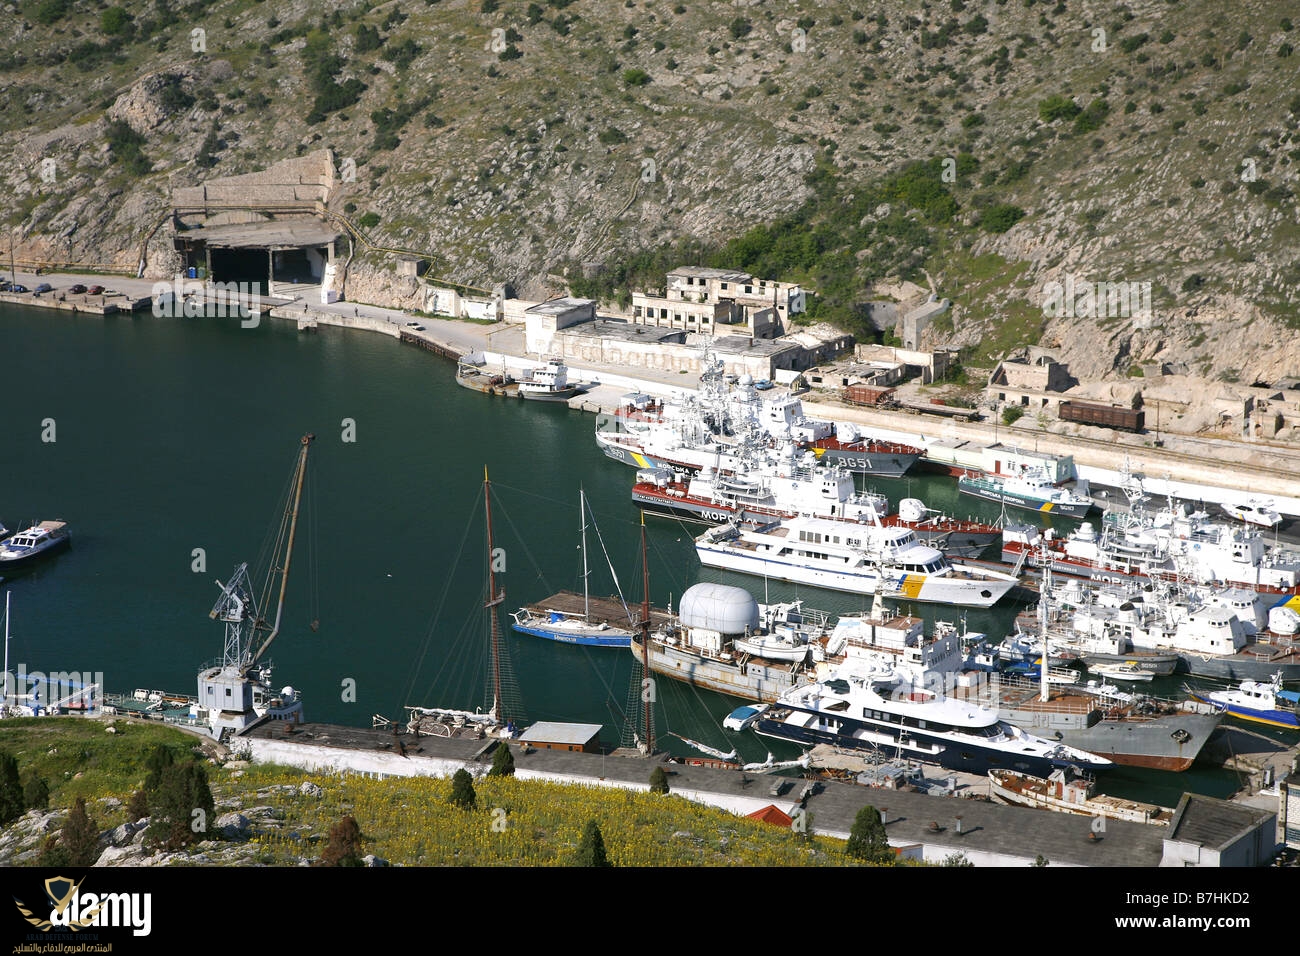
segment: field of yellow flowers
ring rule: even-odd
[[[356,819],[363,835],[363,850],[399,865],[448,866],[537,866],[566,865],[578,847],[584,826],[591,818],[599,823],[609,860],[615,866],[752,865],[774,866],[846,864],[842,841],[797,833],[696,804],[675,796],[603,788],[520,781],[510,777],[486,777],[475,781],[476,808],[462,809],[450,803],[451,781],[437,778],[373,779],[344,775],[324,777],[282,768],[258,767],[243,781],[262,790],[278,785],[271,800],[284,829],[276,835],[262,837],[262,861],[273,865],[291,862],[302,853],[305,840],[322,847],[330,825],[346,814]],[[308,778],[324,789],[321,796],[305,795],[294,786]]]

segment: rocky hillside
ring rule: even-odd
[[[524,296],[561,290],[566,280],[615,299],[668,263],[690,259],[779,272],[822,292],[823,315],[864,333],[858,307],[886,279],[915,279],[957,304],[930,334],[987,360],[1024,343],[1057,344],[1077,377],[1123,376],[1137,364],[1176,362],[1201,375],[1248,383],[1300,372],[1296,181],[1300,151],[1292,2],[1259,0],[1246,16],[1232,7],[1179,0],[934,0],[930,2],[627,0],[431,0],[401,3],[225,0],[155,0],[122,8],[88,0],[33,0],[5,6],[10,25],[0,40],[0,212],[19,256],[135,269],[151,236],[146,269],[164,269],[169,188],[245,171],[328,145],[355,176],[341,201],[384,244],[430,251],[436,275],[483,286],[508,281]],[[1050,284],[1069,276],[1079,283],[1150,283],[1151,317],[1044,314]]]

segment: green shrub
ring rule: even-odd
[[[1040,101],[1038,105],[1038,111],[1041,120],[1046,123],[1050,123],[1060,119],[1072,119],[1080,113],[1080,109],[1072,98],[1057,94]]]

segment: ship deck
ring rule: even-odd
[[[582,616],[584,612],[584,596],[578,592],[563,590],[540,601],[525,605],[527,610],[540,614],[553,611],[572,616]],[[591,622],[607,624],[611,627],[629,627],[629,622],[624,607],[616,597],[591,597],[587,599]],[[650,612],[650,628],[655,629],[671,620],[670,612],[652,606]],[[641,604],[629,603],[628,608],[639,622]]]

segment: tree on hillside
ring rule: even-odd
[[[44,779],[33,773],[28,779],[23,788],[23,798],[24,806],[28,809],[44,810],[48,808],[49,789]]]
[[[145,768],[148,772],[144,784],[144,790],[151,793],[157,791],[164,771],[169,767],[175,764],[175,755],[172,749],[160,743],[155,745],[148,755],[145,760]]]
[[[662,767],[656,766],[653,770],[650,776],[650,792],[654,793],[663,794],[669,793],[669,786],[666,774]]]
[[[476,796],[471,775],[463,768],[456,771],[452,779],[452,790],[449,799],[450,803],[463,809],[474,809],[476,805]]]
[[[99,856],[99,833],[97,825],[87,812],[84,799],[78,796],[64,824],[59,836],[59,842],[67,854],[67,865],[85,867],[94,865]]]
[[[176,850],[207,838],[214,811],[214,803],[203,766],[192,760],[182,764],[174,764],[162,770],[156,790],[150,794],[149,805],[152,812],[149,830],[149,842],[166,850]]]
[[[352,816],[347,815],[331,826],[328,844],[318,866],[354,867],[362,866],[361,845],[362,836],[358,825]]]
[[[507,776],[515,774],[515,767],[513,756],[507,743],[503,741],[497,746],[492,765],[487,776]]]
[[[148,799],[147,791],[141,789],[134,792],[128,802],[126,809],[126,814],[128,822],[135,822],[149,816]]]
[[[608,860],[600,827],[595,819],[590,819],[585,826],[581,842],[574,857],[574,865],[586,867],[607,867],[612,866]]]
[[[20,780],[17,760],[11,753],[0,753],[0,826],[8,825],[22,815],[25,809],[23,789]]]
[[[896,857],[889,845],[884,824],[877,809],[870,805],[865,805],[858,811],[845,846],[845,853],[850,857],[872,863],[881,863],[892,862]]]

